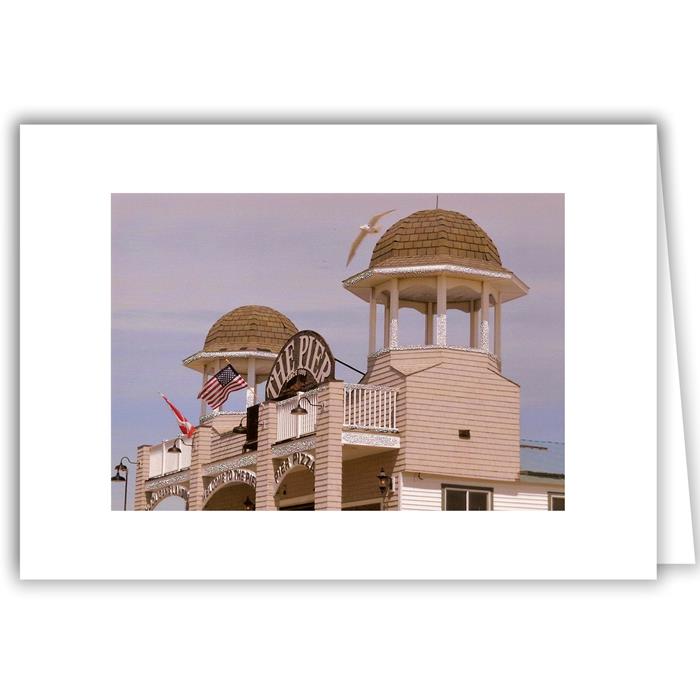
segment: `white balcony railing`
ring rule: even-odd
[[[316,404],[316,391],[311,391],[302,395],[309,399],[302,402],[302,407],[308,412],[307,415],[297,416],[291,414],[291,410],[297,405],[299,398],[295,397],[278,402],[277,407],[277,440],[280,441],[300,437],[307,434],[315,432],[316,418],[318,408],[312,404]]]
[[[355,384],[346,384],[344,388],[343,403],[343,426],[347,428],[385,432],[397,432],[396,421],[397,389],[387,387]],[[293,439],[315,432],[317,413],[321,409],[315,405],[318,400],[318,394],[315,390],[302,395],[308,399],[300,404],[308,413],[300,416],[291,414],[292,409],[299,403],[299,397],[294,397],[277,403],[277,441]]]
[[[344,403],[343,422],[345,427],[384,432],[396,432],[396,412],[397,390],[388,387],[356,384],[346,384],[344,388]]]

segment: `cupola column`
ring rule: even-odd
[[[376,323],[377,319],[376,296],[376,292],[373,286],[370,290],[369,328],[369,341],[368,354],[371,355],[375,353],[376,349]]]
[[[426,302],[425,329],[425,345],[429,346],[433,344],[433,318],[434,314],[433,309],[433,302]]]
[[[399,294],[398,279],[394,277],[391,281],[390,292],[390,329],[389,348],[397,348],[399,344],[399,322],[398,318],[399,312]]]
[[[253,357],[248,358],[247,379],[248,387],[246,391],[246,406],[249,407],[256,403],[256,359]]]
[[[388,348],[390,344],[390,316],[389,305],[388,301],[384,301],[384,338],[383,347]]]
[[[489,352],[489,291],[485,282],[482,282],[480,325],[480,349],[485,352]]]
[[[478,334],[478,308],[479,302],[473,299],[470,303],[470,330],[469,347],[474,348],[478,347],[478,342],[477,338]]]
[[[494,321],[494,353],[499,359],[501,356],[501,292],[495,292]]]
[[[208,407],[205,400],[201,398],[200,403],[200,417],[204,416],[209,412]],[[209,379],[209,365],[204,365],[202,376],[203,374],[202,388],[206,384]]]
[[[437,277],[437,318],[436,325],[437,345],[442,346],[447,346],[447,279],[443,274]]]

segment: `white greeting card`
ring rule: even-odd
[[[656,339],[657,145],[654,126],[535,126],[250,125],[244,126],[29,126],[21,131],[21,440],[21,571],[24,578],[221,578],[270,579],[655,578],[657,559]],[[147,404],[151,383],[176,385],[188,375],[203,405],[187,394],[180,441],[176,424],[158,396]],[[123,454],[134,494],[124,510],[110,510],[110,467],[116,462],[109,446]],[[59,487],[46,445],[65,444],[67,479]],[[49,420],[40,405],[47,377],[61,407],[61,420]],[[181,497],[187,512],[164,512],[160,501]],[[291,516],[279,511],[311,507],[315,511]],[[339,361],[359,372],[353,381]],[[238,380],[241,394],[228,394]]]

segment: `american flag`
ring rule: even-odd
[[[202,388],[197,398],[202,399],[214,410],[218,409],[227,399],[230,393],[247,387],[246,383],[241,376],[236,371],[231,364],[228,364],[213,376]]]

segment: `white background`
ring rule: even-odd
[[[180,8],[173,3],[154,9],[123,2],[108,10],[104,4],[21,5],[4,23],[5,170],[8,231],[15,231],[17,124],[20,120],[199,119],[417,119],[473,121],[659,121],[661,140],[693,497],[697,498],[694,425],[699,374],[689,359],[698,356],[699,323],[693,296],[697,261],[699,132],[693,68],[699,61],[694,24],[683,3],[587,3],[578,9],[561,3],[493,4],[455,9],[450,2],[395,6],[357,3],[334,10],[327,4],[265,5],[258,10],[206,3]],[[18,584],[17,566],[16,413],[15,348],[9,345],[7,359],[8,484],[6,502],[8,540],[2,594],[7,687],[21,683],[17,696],[59,695],[108,697],[221,693],[280,693],[318,697],[376,694],[383,686],[404,697],[465,691],[493,696],[697,697],[698,576],[696,567],[663,569],[658,583],[286,584]],[[7,318],[15,324],[16,245],[7,243]]]
[[[21,449],[21,575],[25,578],[465,579],[655,578],[656,571],[656,326],[657,168],[656,128],[652,126],[367,125],[69,126],[24,125],[21,130]],[[458,514],[403,512],[389,519],[380,513],[350,518],[341,513],[307,514],[290,519],[283,513],[256,513],[254,526],[246,513],[167,514],[121,513],[104,508],[105,481],[96,464],[110,461],[110,193],[160,191],[169,192],[424,192],[565,192],[565,249],[567,510],[564,514],[508,513],[468,519]],[[48,421],[36,440],[35,397],[43,391],[47,337],[61,340],[51,344],[51,363],[76,371],[57,372],[50,382],[66,414],[76,417],[79,434],[70,486],[59,500],[44,447],[66,441],[63,423]],[[635,271],[635,299],[621,314],[602,311],[608,299],[616,306],[628,298],[631,281],[620,261],[634,249]],[[391,556],[375,545],[378,531],[391,546]],[[367,172],[366,161],[372,153],[382,166]],[[232,537],[232,556],[222,556],[222,543]],[[68,249],[81,253],[56,263]]]

